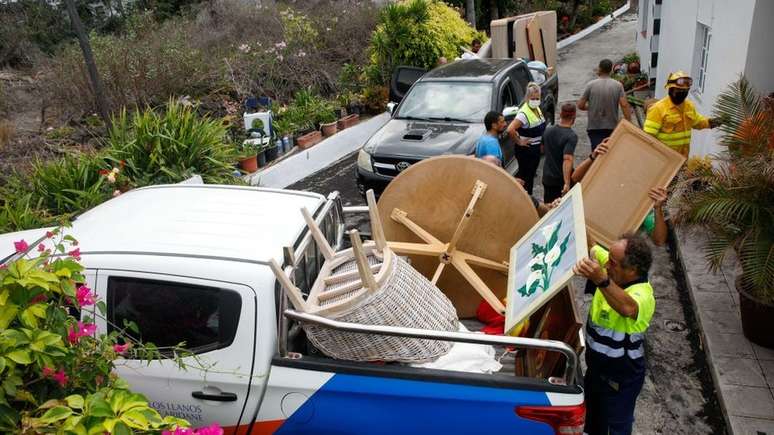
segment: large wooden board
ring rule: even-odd
[[[421,161],[411,166],[398,175],[388,186],[378,201],[378,207],[387,240],[391,242],[422,242],[419,238],[402,224],[389,217],[395,207],[405,211],[410,219],[442,242],[449,243],[471,199],[471,193],[478,179],[487,185],[486,191],[476,205],[475,210],[457,246],[459,250],[497,262],[508,262],[510,247],[523,236],[538,220],[537,212],[525,190],[506,171],[489,163],[466,156],[441,156]],[[450,298],[461,318],[473,317],[482,297],[454,267],[446,267],[437,285]],[[507,285],[507,275],[501,272],[474,266],[475,271],[501,301],[505,296]],[[434,257],[410,255],[412,266],[431,279],[440,261]]]
[[[542,61],[549,67],[556,67],[557,54],[556,49],[556,30],[557,28],[555,11],[540,11],[531,19],[527,27],[529,42],[532,48],[533,55],[532,59]]]
[[[528,35],[528,26],[535,15],[534,13],[520,16],[517,19],[513,24],[513,36],[515,47],[514,58],[520,58],[531,59],[532,55],[530,51],[530,47]]]
[[[528,45],[526,27],[527,24],[536,13],[527,14],[494,20],[490,22],[492,49],[492,58],[506,58],[529,57]],[[511,42],[515,43],[515,50],[511,51]],[[523,22],[517,30],[516,23],[520,21]]]
[[[650,188],[658,186],[666,188],[685,161],[685,157],[639,129],[626,120],[621,120],[608,141],[609,151],[595,161],[581,182],[584,202],[585,217],[589,238],[595,242],[607,247],[623,233],[637,230],[653,206],[653,202],[648,195]]]

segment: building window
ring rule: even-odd
[[[653,35],[659,35],[660,33],[660,28],[661,20],[659,19],[654,19],[653,26]]]
[[[657,5],[661,5],[662,4],[662,0],[655,0],[655,4]]]
[[[650,67],[652,68],[656,68],[658,63],[658,52],[652,52],[651,55]]]
[[[696,47],[694,55],[694,70],[692,75],[695,79],[696,85],[694,89],[699,93],[703,93],[705,88],[708,62],[708,55],[711,38],[711,31],[709,27],[701,23],[697,23]]]

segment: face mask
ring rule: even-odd
[[[533,109],[535,109],[539,107],[540,105],[540,100],[538,99],[530,99],[528,103],[529,107]]]
[[[674,89],[675,90],[670,90],[669,95],[672,102],[676,105],[682,104],[684,102],[688,95],[688,90]]]

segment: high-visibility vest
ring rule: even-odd
[[[638,303],[638,314],[636,319],[622,316],[609,305],[601,290],[597,289],[594,295],[589,312],[589,316],[586,327],[586,339],[588,349],[594,352],[596,360],[602,360],[612,370],[623,372],[644,370],[644,338],[655,310],[655,300],[651,284],[645,280],[628,286],[623,290]],[[609,259],[609,252],[597,245],[593,247],[591,253],[603,268]]]
[[[669,147],[681,153],[687,157],[690,150],[691,130],[709,128],[709,120],[697,112],[692,102],[686,99],[680,106],[676,106],[667,95],[649,108],[643,128],[645,132],[655,137]]]
[[[546,128],[546,122],[544,117],[540,108],[534,109],[530,108],[527,101],[519,108],[519,112],[524,113],[528,121],[526,125],[522,125],[518,130],[519,136],[529,139],[531,145],[537,145],[541,142],[543,133]]]

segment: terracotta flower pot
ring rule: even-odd
[[[307,149],[313,146],[318,143],[322,140],[322,135],[320,131],[315,130],[309,133],[303,135],[295,139],[296,145],[301,149]]]
[[[241,169],[249,173],[257,172],[258,168],[257,155],[253,155],[253,156],[239,160],[239,165]]]
[[[638,61],[633,61],[628,64],[628,72],[631,74],[639,74],[640,72],[640,62]]]
[[[350,114],[337,121],[337,126],[338,130],[343,130],[357,124],[359,121],[359,114]]]
[[[774,316],[774,305],[762,301],[746,291],[741,282],[741,277],[736,277],[736,287],[739,294],[739,304],[742,327],[744,336],[752,342],[764,347],[774,349],[774,334],[772,334],[770,327],[770,323]]]
[[[320,126],[322,133],[325,137],[328,137],[333,135],[337,133],[337,124],[334,120],[334,122],[328,123],[321,123]]]

